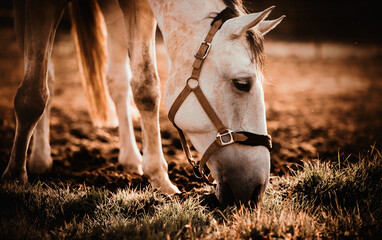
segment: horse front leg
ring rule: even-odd
[[[54,74],[53,63],[49,60],[48,69],[48,86],[50,97],[48,100],[46,108],[41,118],[38,122],[34,130],[33,137],[33,141],[31,155],[28,164],[28,170],[33,173],[40,174],[48,171],[52,168],[53,160],[51,156],[51,149],[49,140],[50,138],[50,117],[51,99],[54,89]]]
[[[99,4],[104,17],[107,29],[108,43],[107,81],[110,94],[115,104],[119,122],[120,151],[119,154],[118,161],[126,170],[140,174],[143,174],[142,167],[142,157],[136,143],[131,116],[131,108],[130,104],[131,96],[130,82],[132,75],[129,64],[127,44],[127,38],[123,14],[118,4],[117,0],[99,0]]]
[[[155,43],[156,21],[148,4],[146,1],[135,1],[132,7],[129,2],[120,0],[120,4],[125,16],[125,21],[129,35],[129,46],[132,63],[132,70],[133,74],[131,82],[135,104],[136,104],[141,116],[141,120],[143,140],[143,172],[149,179],[153,188],[159,188],[161,192],[172,194],[179,192],[178,188],[171,183],[167,171],[167,163],[164,158],[161,142],[161,138],[159,128],[159,110],[160,96],[159,79],[156,66],[155,51]]]
[[[17,91],[14,101],[14,106],[16,117],[16,132],[11,154],[10,160],[6,169],[2,176],[3,181],[17,180],[23,183],[27,183],[26,158],[27,150],[31,136],[36,125],[43,114],[49,98],[49,91],[47,81],[47,77],[48,65],[52,50],[56,28],[66,5],[66,1],[36,0],[25,0],[25,12],[24,51],[25,69],[24,78]],[[24,11],[24,8],[14,10],[19,12]],[[23,4],[14,4],[16,8]],[[17,14],[16,17],[23,14]]]

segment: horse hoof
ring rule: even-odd
[[[179,189],[170,181],[167,173],[165,172],[166,173],[159,174],[155,176],[147,176],[149,179],[152,187],[157,189],[162,193],[166,194],[171,195],[178,193],[180,193]]]
[[[49,150],[33,149],[30,160],[28,162],[28,171],[35,174],[40,174],[45,173],[50,171],[53,165],[53,160],[51,156],[50,152],[50,148],[44,148]]]
[[[53,165],[53,161],[52,160],[50,161],[30,161],[28,164],[28,169],[31,173],[38,174],[42,174],[50,171],[51,170]]]
[[[161,186],[159,189],[159,191],[165,194],[171,195],[180,193],[180,191],[175,185],[170,182],[164,186]]]
[[[142,157],[140,154],[133,151],[128,151],[121,149],[118,158],[118,162],[122,167],[123,165],[123,169],[131,173],[135,173],[139,175],[143,175],[142,162]]]
[[[123,166],[123,169],[131,173],[134,173],[139,175],[143,175],[142,164],[123,164],[119,163]]]
[[[1,178],[1,182],[6,182],[4,183],[13,182],[19,183],[23,185],[27,183],[28,181],[28,177],[26,171],[21,171],[18,173],[10,171],[9,172],[7,168],[6,170],[3,174]]]

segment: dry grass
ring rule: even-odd
[[[307,162],[289,176],[272,178],[270,185],[265,194],[260,210],[244,206],[210,210],[202,206],[198,196],[181,200],[177,198],[165,196],[149,188],[119,190],[114,193],[102,189],[49,187],[40,182],[23,186],[15,184],[2,184],[0,188],[0,239],[114,239],[162,239],[166,238],[177,239],[350,239],[373,239],[381,234],[382,210],[382,199],[381,195],[382,185],[382,156],[377,150],[372,149],[369,155],[361,159],[356,163],[350,163],[344,158],[334,165],[316,160]]]

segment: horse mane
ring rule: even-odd
[[[250,51],[252,55],[251,58],[253,62],[256,62],[261,70],[264,68],[265,62],[266,56],[265,58],[264,43],[264,39],[262,35],[257,31],[254,29],[252,29],[247,31],[246,39],[250,47]],[[244,6],[242,0],[223,0],[226,6],[234,10],[235,15],[238,16],[248,14],[248,12]]]

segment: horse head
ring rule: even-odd
[[[189,25],[178,31],[177,39],[172,35],[164,32],[165,42],[169,51],[170,75],[165,94],[166,107],[170,110],[169,116],[180,132],[188,137],[198,152],[202,155],[208,155],[208,159],[204,160],[217,184],[216,193],[217,198],[224,204],[239,202],[247,203],[249,201],[259,202],[268,182],[270,173],[270,147],[267,143],[267,134],[264,97],[262,85],[264,78],[262,72],[264,59],[263,36],[282,21],[283,17],[272,21],[264,21],[274,7],[272,7],[262,12],[231,17],[219,26],[210,42],[199,37],[209,36],[214,26],[210,26],[212,20],[206,17],[194,22],[195,26]],[[261,138],[262,144],[241,144],[233,139],[252,136]],[[178,32],[183,32],[191,35],[181,38]],[[196,52],[196,59],[202,59],[202,63],[192,58]],[[209,11],[205,16],[212,16]],[[218,147],[212,147],[215,142]],[[204,99],[198,92],[202,92]],[[211,105],[206,107],[202,105]]]

